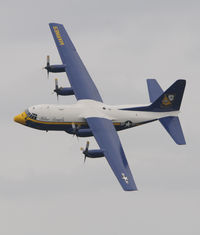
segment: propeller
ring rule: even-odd
[[[59,97],[59,96],[57,92],[59,87],[58,86],[58,79],[56,77],[55,82],[55,87],[54,91],[57,95],[57,102]]]
[[[89,140],[88,142],[87,140],[85,149],[83,148],[80,149],[84,155],[84,164],[86,160],[89,147]]]
[[[73,135],[73,136],[76,135],[78,139],[78,134],[77,136],[78,132],[78,131],[80,127],[79,125],[75,125],[75,123],[72,123]]]
[[[47,61],[46,66],[42,69],[46,69],[47,71],[47,76],[49,79],[49,73],[50,61],[50,57],[51,56],[47,55],[47,60],[46,58]]]

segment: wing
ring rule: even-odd
[[[123,149],[118,135],[113,125],[112,121],[104,118],[92,117],[90,118],[86,118],[86,119],[101,150],[103,151],[106,158],[109,164],[118,180],[122,187],[125,191],[130,191],[137,190],[137,188],[132,175],[126,158]]]
[[[102,102],[102,99],[95,85],[85,67],[75,48],[66,31],[63,25],[54,23],[50,23],[49,25],[52,33],[63,64],[66,66],[66,72],[73,90],[77,99],[77,100],[84,99],[91,99],[93,100]]]

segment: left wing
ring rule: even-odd
[[[91,129],[96,140],[101,150],[103,151],[106,158],[109,164],[118,180],[122,187],[125,191],[130,191],[137,190],[137,188],[132,175],[126,158],[123,149],[118,135],[115,129],[111,120],[105,118],[93,117],[88,117],[90,118],[86,118],[88,124]]]
[[[62,61],[65,66],[65,68],[68,78],[77,100],[85,99],[89,99],[102,102],[102,99],[95,85],[90,76],[83,63],[76,50],[65,29],[63,25],[61,24],[54,23],[50,23],[49,25],[55,41],[58,50]]]

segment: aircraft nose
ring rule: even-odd
[[[25,112],[22,113],[14,117],[14,121],[21,124],[25,125],[26,123],[26,116],[27,116]]]

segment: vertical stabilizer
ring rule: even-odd
[[[177,111],[179,110],[181,105],[182,99],[184,92],[186,81],[184,80],[178,80],[175,82],[164,92],[149,106],[149,109],[155,112],[164,112]],[[156,91],[157,93],[155,93],[155,91],[151,90],[151,93],[149,94],[157,94],[159,91],[158,86],[157,84],[157,86],[153,86],[150,88],[153,89],[153,87]],[[154,98],[153,95],[151,95],[150,99],[153,98]]]

